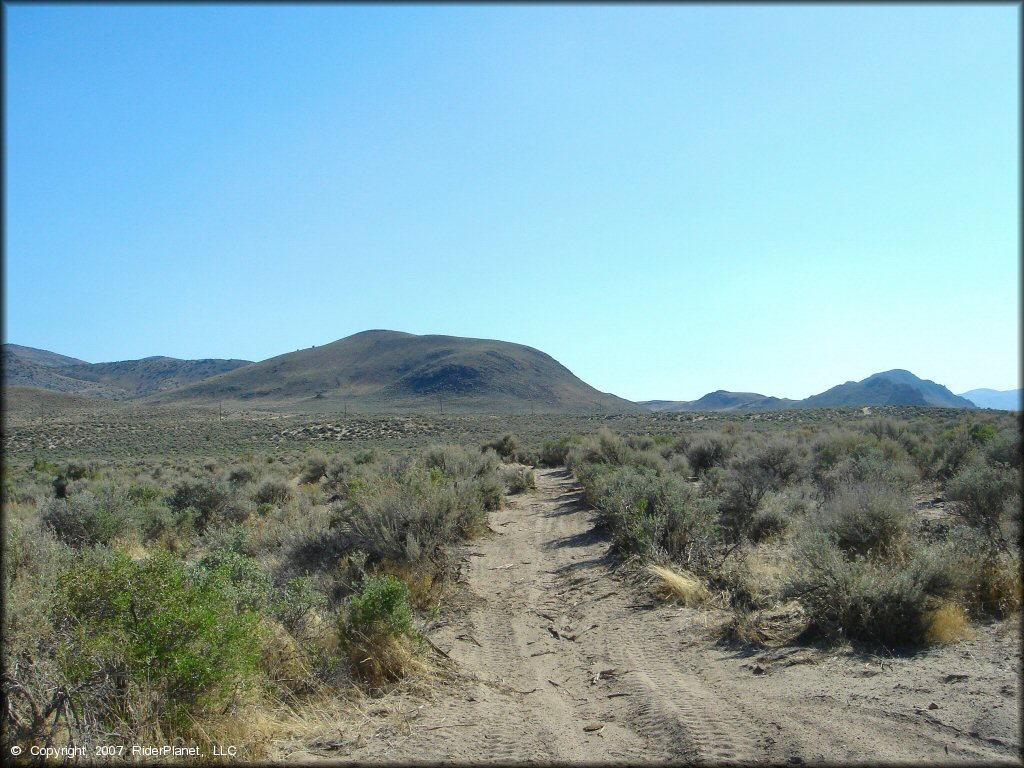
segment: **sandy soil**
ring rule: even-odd
[[[731,762],[758,763],[1020,762],[1019,673],[1021,659],[1018,620],[977,628],[972,640],[906,657],[880,657],[848,649],[826,651],[795,646],[763,651],[745,651],[719,643],[717,628],[727,617],[725,611],[667,605],[615,572],[605,536],[594,527],[593,513],[581,506],[571,475],[561,470],[537,470],[538,491],[512,498],[507,508],[492,515],[494,533],[464,551],[462,608],[429,634],[434,644],[452,659],[436,658],[450,670],[427,695],[406,691],[388,695],[363,719],[282,750],[281,759],[408,763],[554,762],[571,763]]]

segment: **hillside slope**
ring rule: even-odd
[[[5,343],[3,351],[3,384],[5,388],[22,386],[115,399],[130,399],[196,382],[250,364],[250,361],[209,359],[199,360],[182,360],[166,357],[152,357],[144,359],[92,364],[47,351]]]
[[[147,400],[156,403],[198,403],[225,400],[269,407],[331,409],[351,408],[368,412],[425,408],[452,411],[496,412],[531,409],[538,412],[639,411],[638,405],[592,388],[547,354],[532,348],[508,342],[437,335],[419,335],[374,329],[322,346],[284,354]]]
[[[13,353],[23,360],[46,367],[58,368],[71,365],[89,364],[82,360],[66,356],[46,350],[9,343],[3,343],[3,351]]]
[[[118,397],[118,391],[104,384],[66,376],[67,367],[41,364],[24,358],[7,348],[6,344],[3,353],[3,385],[5,389],[18,386],[41,388],[55,392],[61,392],[108,397]]]
[[[62,375],[97,384],[124,397],[133,398],[180,387],[249,365],[252,361],[216,359],[184,360],[167,357],[150,357],[145,359],[68,366],[60,369]]]

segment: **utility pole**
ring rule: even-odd
[[[443,397],[439,392],[438,396],[439,400],[439,405],[440,413],[443,414]]]

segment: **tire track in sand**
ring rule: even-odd
[[[394,735],[387,743],[357,750],[346,757],[360,761],[435,762],[594,762],[632,763],[685,759],[754,761],[762,756],[753,740],[736,736],[743,731],[742,716],[699,688],[699,683],[671,661],[674,654],[672,639],[645,626],[645,617],[629,607],[629,589],[614,576],[607,537],[595,528],[594,513],[580,502],[578,486],[565,469],[536,470],[537,491],[509,498],[505,508],[491,514],[492,534],[473,543],[467,554],[465,580],[470,606],[464,616],[431,637],[471,682],[440,705],[428,705],[407,733]],[[617,672],[601,677],[598,673],[614,668]]]

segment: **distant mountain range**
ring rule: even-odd
[[[167,357],[150,357],[146,359],[94,364],[47,351],[11,344],[3,344],[3,383],[5,387],[20,386],[36,387],[54,391],[96,396],[114,399],[132,399],[169,389],[173,389],[248,365],[251,361],[239,360],[183,360]]]
[[[18,386],[111,400],[139,400],[143,403],[197,405],[220,403],[237,406],[326,411],[352,408],[366,413],[438,407],[442,411],[494,413],[528,409],[538,412],[724,411],[746,412],[797,408],[900,405],[964,408],[984,407],[1019,409],[1020,390],[1001,392],[979,389],[957,396],[944,386],[899,369],[874,374],[858,382],[850,381],[799,401],[747,392],[714,391],[695,401],[650,400],[638,404],[592,388],[547,354],[530,347],[501,341],[371,330],[323,346],[300,350],[259,362],[231,359],[182,360],[164,357],[95,364],[40,349],[10,344],[3,345],[3,386],[10,397]],[[18,389],[19,398],[30,394]]]
[[[1020,411],[1022,403],[1022,389],[1016,389],[999,391],[992,389],[982,388],[968,391],[960,394],[960,396],[972,402],[979,407],[1001,410]]]
[[[974,403],[929,380],[923,380],[906,370],[897,369],[872,375],[859,382],[850,381],[802,400],[794,400],[749,393],[730,392],[723,390],[710,393],[695,401],[647,401],[640,404],[656,411],[758,411],[798,408],[895,405],[933,406],[955,408],[975,408]]]

